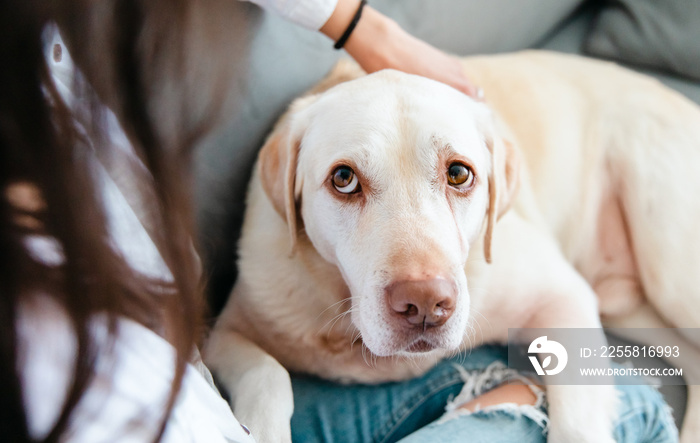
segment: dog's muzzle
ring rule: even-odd
[[[407,280],[394,282],[386,287],[385,293],[393,329],[401,331],[409,341],[408,352],[425,352],[430,350],[434,347],[428,343],[432,340],[421,340],[424,335],[426,339],[447,322],[455,310],[457,297],[457,286],[453,281],[439,278],[424,280]]]

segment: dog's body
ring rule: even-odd
[[[293,398],[286,369],[344,381],[375,382],[406,379],[422,373],[446,355],[474,344],[506,341],[508,328],[600,327],[600,316],[616,326],[664,325],[700,327],[700,236],[693,235],[700,208],[693,200],[700,192],[700,109],[651,80],[606,63],[537,51],[512,55],[465,59],[467,76],[484,88],[489,104],[499,116],[442,84],[394,72],[383,72],[325,90],[363,74],[351,64],[341,65],[312,94],[294,104],[263,147],[249,192],[247,213],[240,245],[239,280],[208,344],[205,358],[232,394],[234,413],[263,441],[288,440]],[[550,441],[610,441],[616,401],[613,387],[549,386]],[[689,413],[695,413],[697,392],[690,390]],[[698,436],[690,423],[683,435]],[[465,170],[469,181],[457,183]]]

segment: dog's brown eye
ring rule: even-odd
[[[448,180],[449,184],[453,186],[466,187],[470,187],[473,183],[474,179],[474,175],[471,169],[463,164],[459,163],[452,163],[448,169]]]
[[[355,192],[359,189],[359,183],[356,175],[352,169],[346,166],[340,166],[333,171],[332,180],[335,189],[342,193],[349,194]]]

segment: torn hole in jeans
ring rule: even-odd
[[[514,417],[523,416],[527,417],[533,421],[545,431],[548,427],[549,421],[548,416],[541,410],[546,404],[545,391],[535,384],[529,379],[521,375],[515,370],[507,367],[501,362],[493,362],[485,370],[469,371],[458,365],[454,365],[464,382],[462,389],[456,397],[449,399],[445,409],[445,414],[438,420],[438,424],[463,416],[467,416],[473,414],[499,411],[513,415]],[[536,398],[535,405],[527,404],[523,405],[514,403],[503,403],[492,405],[482,408],[477,404],[473,411],[460,407],[500,385],[513,380],[519,380],[532,391]]]

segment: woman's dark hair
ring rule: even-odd
[[[128,317],[164,336],[178,352],[172,392],[156,441],[160,438],[175,400],[187,362],[200,333],[203,305],[192,242],[194,238],[187,177],[188,151],[203,127],[173,123],[166,134],[155,125],[150,102],[155,68],[177,72],[182,63],[181,40],[188,15],[188,4],[175,0],[120,0],[97,2],[86,0],[9,0],[0,5],[0,202],[0,395],[0,434],[5,441],[31,441],[20,381],[18,337],[16,326],[18,309],[34,293],[48,294],[66,310],[77,341],[77,351],[72,381],[59,419],[43,441],[58,441],[69,429],[71,416],[94,375],[96,358],[106,351],[95,343],[88,324],[98,313],[106,316],[112,338],[117,334],[117,318]],[[149,215],[156,235],[155,242],[173,277],[172,281],[154,281],[132,269],[109,243],[103,206],[97,194],[90,156],[108,158],[98,103],[106,103],[116,113],[146,171],[138,185],[151,200]],[[50,23],[58,23],[70,52],[95,92],[81,109],[68,108],[60,99],[51,80],[44,54],[43,32]],[[59,242],[65,260],[57,268],[34,259],[22,242],[32,232],[50,236]],[[12,201],[10,190],[18,185],[34,191],[38,201],[30,210]],[[75,127],[76,112],[89,116],[92,124],[87,127],[91,143]],[[174,109],[175,120],[186,113]]]

